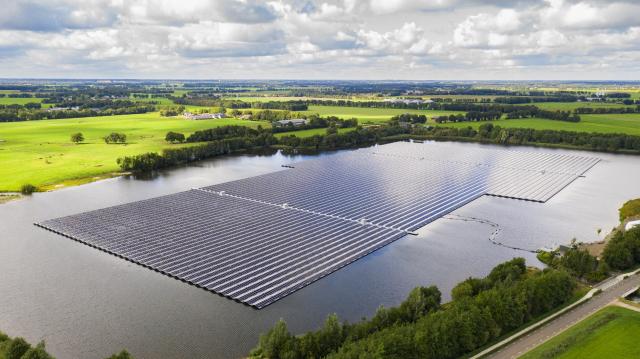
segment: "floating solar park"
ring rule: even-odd
[[[490,195],[539,202],[545,202],[597,163],[597,158],[559,154],[551,152],[529,152],[478,147],[471,150],[440,143],[421,144],[398,142],[306,161],[273,173],[45,221],[36,225],[181,280],[257,308],[262,308],[311,283],[404,236],[483,195]]]

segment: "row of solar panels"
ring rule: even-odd
[[[597,160],[545,154],[495,150],[475,151],[471,154],[450,146],[398,143],[344,153],[297,164],[293,168],[264,175],[46,221],[40,226],[169,275],[256,307],[261,308],[326,275],[487,193],[508,197],[545,201],[593,165]]]
[[[192,190],[184,192],[42,222],[40,226],[169,275],[256,307],[261,308],[294,291],[401,237],[405,234],[389,229],[347,221],[215,194],[199,190]]]
[[[580,175],[597,163],[600,159],[592,157],[562,154],[556,152],[511,150],[477,146],[470,150],[460,151],[458,146],[446,143],[413,144],[405,142],[398,142],[387,145],[374,147],[366,151],[376,155],[382,155],[444,162],[487,166],[493,168],[504,168],[522,171],[543,172],[547,173],[552,172],[565,174]]]

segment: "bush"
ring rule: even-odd
[[[75,133],[70,136],[71,141],[75,143],[79,143],[84,141],[84,137],[82,133]]]
[[[134,358],[125,350],[122,350],[122,351],[107,358],[105,359],[130,359]]]
[[[627,218],[640,215],[640,198],[638,199],[630,200],[623,204],[623,206],[619,209],[619,213],[620,221],[622,222]]]
[[[556,251],[549,252],[541,250],[537,252],[536,256],[539,261],[550,266],[554,266],[555,265],[555,261],[558,254]]]
[[[37,187],[31,184],[25,184],[21,186],[20,191],[23,195],[29,195],[37,191]]]
[[[172,143],[181,143],[185,141],[185,136],[184,134],[170,131],[166,134],[165,141]]]

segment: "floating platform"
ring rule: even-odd
[[[36,225],[157,271],[257,308],[262,308],[307,285],[404,236],[483,195],[490,195],[539,202],[545,202],[600,161],[592,157],[488,148],[461,149],[457,146],[438,143],[418,144],[398,142],[302,162],[272,173],[41,222]]]

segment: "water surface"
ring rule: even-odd
[[[438,285],[447,299],[453,285],[471,275],[482,276],[496,264],[516,256],[524,256],[530,264],[539,265],[533,254],[494,245],[487,239],[494,228],[478,223],[440,219],[419,230],[419,235],[406,237],[328,276],[261,310],[256,310],[33,226],[38,221],[280,170],[282,165],[315,157],[310,155],[287,156],[278,153],[267,155],[245,155],[220,158],[166,171],[150,179],[121,177],[47,193],[38,193],[29,198],[0,205],[0,329],[12,336],[22,336],[33,343],[44,339],[50,351],[59,358],[103,358],[125,347],[137,358],[231,358],[243,356],[256,344],[258,336],[283,317],[293,332],[317,329],[328,313],[337,313],[341,318],[356,321],[373,313],[377,307],[398,305],[416,285]],[[498,240],[508,245],[530,249],[568,242],[573,238],[584,241],[598,240],[597,228],[602,228],[604,233],[617,224],[617,208],[627,199],[640,197],[640,157],[559,150],[527,148],[532,151],[553,151],[601,157],[600,163],[545,204],[485,196],[455,211],[457,215],[480,217],[497,223],[503,228]],[[457,143],[470,151],[485,145]]]

